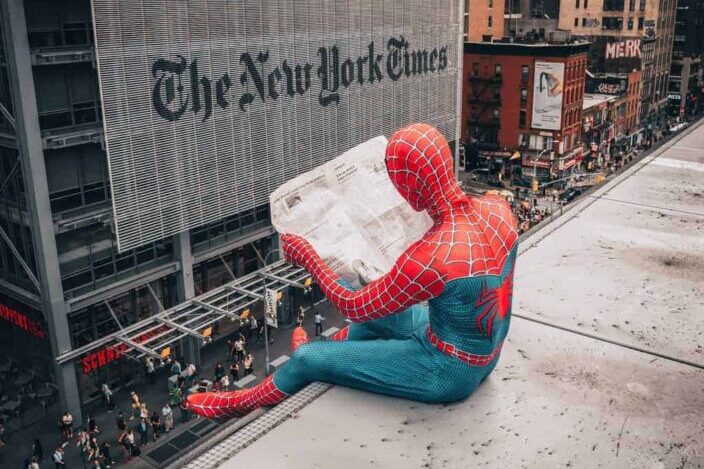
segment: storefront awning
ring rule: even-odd
[[[187,337],[195,337],[202,340],[209,340],[213,324],[223,319],[240,320],[248,316],[248,309],[263,301],[265,288],[281,291],[291,287],[305,289],[310,288],[311,282],[309,274],[303,269],[280,260],[279,262],[223,285],[193,299],[157,313],[141,321],[123,328],[83,346],[60,355],[56,359],[59,364],[96,354],[95,360],[110,361],[122,356],[139,360],[147,356],[164,359],[170,355],[170,346]]]

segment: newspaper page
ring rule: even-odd
[[[279,233],[297,234],[308,240],[330,267],[340,276],[357,288],[387,272],[401,253],[413,242],[420,238],[431,226],[432,222],[426,212],[415,212],[398,193],[389,179],[384,160],[387,139],[382,135],[357,146],[331,161],[295,178],[280,187],[270,195],[272,223]]]

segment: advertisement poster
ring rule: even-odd
[[[563,97],[564,77],[564,63],[543,62],[538,61],[535,63],[533,104],[532,115],[532,127],[536,129],[557,130],[561,129],[561,114]]]

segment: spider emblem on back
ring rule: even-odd
[[[488,289],[486,280],[482,281],[482,286],[476,306],[481,312],[476,318],[476,325],[478,330],[491,339],[493,324],[497,315],[500,321],[505,318],[511,307],[513,283],[513,267],[502,282],[500,286],[492,289]],[[486,317],[486,327],[484,327],[483,322]]]

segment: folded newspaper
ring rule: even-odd
[[[432,224],[430,217],[424,212],[415,212],[398,193],[388,177],[384,160],[387,139],[382,135],[357,146],[331,161],[293,179],[284,184],[270,195],[272,223],[279,233],[297,234],[308,240],[330,267],[344,279],[357,288],[387,272],[401,253],[413,242],[419,239]]]

